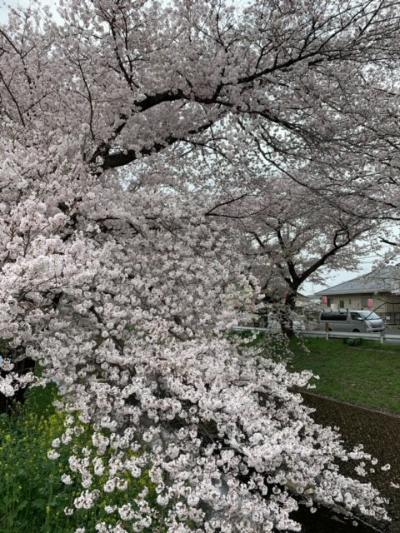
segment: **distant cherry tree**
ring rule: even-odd
[[[330,202],[324,191],[320,194],[307,184],[303,185],[290,178],[289,172],[279,172],[261,157],[252,166],[248,164],[251,138],[244,153],[230,157],[219,143],[217,150],[207,150],[195,159],[197,170],[202,169],[196,182],[200,190],[207,190],[212,206],[205,215],[215,220],[230,224],[240,236],[240,242],[236,239],[236,245],[242,249],[243,259],[249,269],[258,279],[266,306],[264,312],[275,309],[281,320],[283,329],[289,336],[293,334],[291,314],[295,311],[297,299],[306,282],[324,283],[330,271],[340,269],[355,271],[363,257],[381,249],[386,229],[375,208],[375,216],[365,213],[366,207],[362,206],[353,212],[341,208],[340,197],[336,203]],[[187,166],[193,165],[193,158],[188,158]]]

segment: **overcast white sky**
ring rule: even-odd
[[[8,1],[0,3],[0,22],[5,22],[7,19],[7,15],[9,7],[10,6],[14,7],[19,6],[25,6],[29,5],[29,0],[8,0]]]
[[[33,2],[30,0],[0,0],[0,23],[3,23],[7,21],[7,16],[9,7],[26,7]],[[37,0],[36,3],[43,5],[47,5],[51,7],[58,3],[54,0]]]

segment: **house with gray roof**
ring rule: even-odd
[[[386,324],[393,324],[400,325],[400,263],[399,265],[389,266],[374,270],[369,273],[315,293],[315,296],[320,297],[324,306],[334,309],[372,309],[386,320]]]

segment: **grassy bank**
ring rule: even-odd
[[[340,400],[363,406],[400,413],[400,346],[394,345],[382,345],[377,342],[363,340],[360,346],[349,346],[341,340],[330,340],[315,338],[310,338],[301,342],[294,340],[291,345],[294,355],[293,359],[287,364],[291,370],[311,370],[321,378],[316,383],[315,392]]]

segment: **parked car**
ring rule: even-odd
[[[384,320],[380,317],[375,312],[367,310],[344,310],[340,311],[325,311],[320,314],[320,325],[323,329],[327,329],[330,331],[353,332],[370,332],[368,333],[384,331],[385,327]]]

